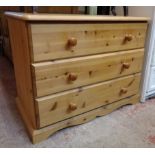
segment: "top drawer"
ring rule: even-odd
[[[32,61],[34,62],[50,60],[80,56],[109,52],[114,51],[125,50],[144,47],[145,34],[147,27],[147,23],[112,23],[96,24],[90,23],[64,24],[58,24],[52,23],[54,24],[30,24],[30,28],[32,35]]]

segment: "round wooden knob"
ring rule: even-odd
[[[126,42],[127,41],[131,41],[133,38],[134,37],[130,34],[126,34],[128,35],[125,35],[124,41]]]
[[[76,80],[78,76],[76,74],[72,73],[71,72],[68,76],[68,81],[75,81]]]
[[[126,94],[128,90],[126,89],[128,88],[122,88],[120,92],[122,94]]]
[[[123,68],[127,69],[130,68],[130,64],[128,63],[123,63],[122,67],[123,65]]]
[[[69,110],[73,110],[72,111],[77,109],[77,105],[74,103],[70,103],[69,106]]]
[[[68,46],[76,46],[77,44],[77,39],[73,37],[71,38],[69,38],[68,41]]]

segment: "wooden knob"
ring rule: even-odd
[[[68,81],[75,81],[76,80],[78,76],[76,74],[72,73],[71,72],[68,76]]]
[[[69,38],[68,41],[68,46],[76,46],[77,44],[77,39],[73,37],[71,38]]]
[[[123,63],[122,66],[123,68],[128,69],[130,66],[130,64],[128,63]]]
[[[77,105],[74,103],[70,103],[69,106],[69,110],[72,110],[73,111],[77,109]]]
[[[130,34],[126,34],[124,38],[123,43],[124,44],[127,42],[132,40],[133,38],[134,37]]]
[[[134,38],[133,37],[131,34],[127,34],[126,36],[125,34],[124,42],[129,41],[130,41]]]
[[[126,94],[128,90],[126,89],[128,88],[123,88],[120,90],[120,94]]]

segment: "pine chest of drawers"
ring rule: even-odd
[[[127,104],[134,104],[139,102],[141,73],[142,69],[144,53],[144,46],[147,28],[147,24],[148,18],[138,17],[108,17],[100,16],[70,15],[24,14],[14,13],[6,13],[8,20],[14,64],[17,89],[17,105],[26,125],[33,143],[35,143],[47,138],[55,132],[63,128],[87,122],[99,116],[107,114],[120,107]]]

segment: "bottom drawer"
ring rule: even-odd
[[[71,117],[91,110],[98,107],[114,102],[132,95],[137,94],[139,90],[140,78],[140,74],[134,74],[136,75],[132,75],[125,77],[116,79],[109,81],[91,85],[72,90],[59,93],[44,97],[36,99],[38,113],[39,119],[38,121],[39,127],[43,127],[57,122]]]

